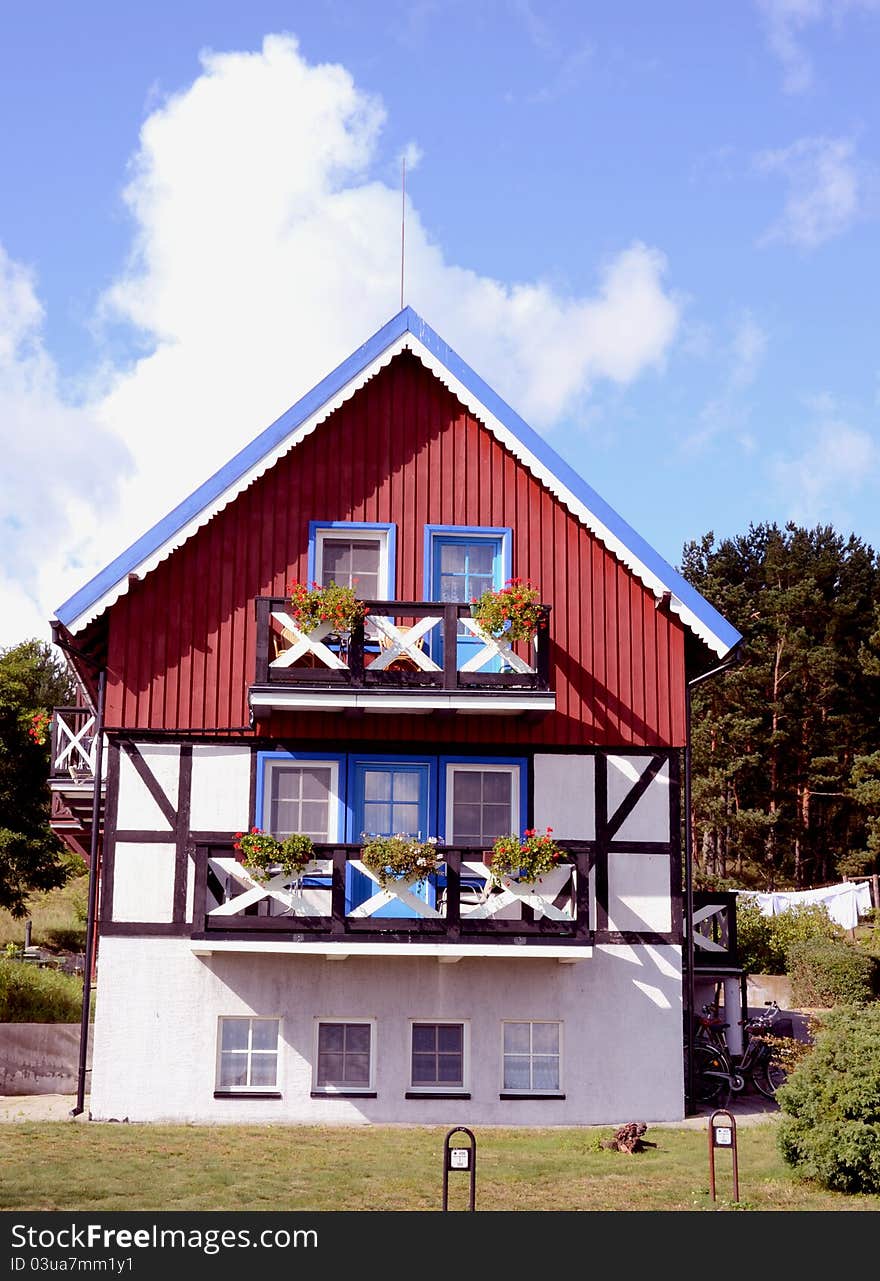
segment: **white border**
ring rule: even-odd
[[[300,442],[402,351],[410,350],[493,434],[538,479],[659,599],[668,589],[665,583],[652,571],[580,500],[475,396],[409,330],[392,343],[301,424],[156,549],[130,570],[95,602],[68,624],[68,630],[74,635],[128,591],[130,575],[143,578]],[[730,650],[688,607],[673,594],[669,608],[720,657]]]
[[[501,1019],[500,1032],[501,1056],[500,1065],[500,1081],[499,1092],[503,1095],[533,1095],[537,1097],[560,1097],[565,1093],[563,1084],[564,1078],[564,1021],[560,1018],[524,1018],[509,1017]],[[507,1024],[525,1024],[531,1027],[537,1024],[554,1024],[559,1028],[558,1071],[559,1084],[556,1089],[536,1088],[528,1089],[504,1084],[505,1051],[504,1046],[504,1029]],[[535,1055],[532,1049],[528,1056],[530,1064]],[[522,1058],[527,1056],[518,1055]]]
[[[282,1015],[256,1014],[217,1014],[216,1043],[215,1081],[214,1090],[222,1093],[249,1094],[270,1091],[280,1093],[282,1032]],[[276,1071],[274,1084],[248,1085],[224,1085],[220,1083],[220,1073],[222,1045],[221,1024],[225,1022],[238,1021],[251,1023],[256,1020],[274,1021],[278,1024],[277,1047],[275,1053],[275,1061]],[[250,1047],[253,1039],[251,1028],[248,1039],[248,1072],[250,1073],[253,1051]],[[267,1052],[257,1052],[268,1056]]]
[[[377,1021],[375,1017],[322,1015],[314,1017],[312,1077],[311,1092],[325,1096],[374,1093],[376,1089]],[[319,1085],[317,1081],[319,1058],[319,1030],[321,1025],[329,1023],[366,1025],[370,1027],[369,1076],[368,1084],[363,1086],[351,1085],[338,1086],[334,1085]]]
[[[270,822],[272,797],[271,784],[271,775],[277,769],[306,768],[330,768],[331,774],[330,793],[328,803],[328,831],[325,838],[313,838],[330,844],[339,840],[339,823],[341,803],[339,776],[339,761],[332,759],[301,759],[297,757],[270,757],[264,760],[261,781],[263,806],[262,806],[264,830],[271,830]]]
[[[520,783],[521,767],[517,765],[494,763],[481,764],[477,762],[446,762],[446,806],[444,830],[447,844],[456,845],[453,826],[453,799],[452,774],[457,771],[486,773],[487,772],[506,773],[512,775],[510,822],[509,832],[518,834],[520,829]]]
[[[471,1053],[470,1046],[470,1019],[430,1015],[408,1018],[408,1045],[407,1049],[408,1059],[407,1068],[408,1092],[428,1096],[440,1093],[449,1094],[470,1094]],[[416,1024],[438,1025],[443,1024],[455,1025],[463,1027],[462,1048],[462,1085],[449,1085],[442,1083],[427,1085],[413,1085],[412,1078],[413,1030]]]

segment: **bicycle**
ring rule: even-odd
[[[704,1015],[695,1017],[695,1039],[693,1049],[695,1096],[698,1103],[724,1108],[729,1102],[731,1094],[743,1092],[749,1082],[766,1097],[773,1098],[777,1089],[786,1079],[785,1069],[775,1060],[772,1048],[765,1037],[780,1013],[777,1002],[768,1002],[767,1014],[739,1021],[747,1038],[744,1053],[734,1058],[728,1048],[724,1031],[728,1025],[713,1014],[711,1007],[704,1007]]]

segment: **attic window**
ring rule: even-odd
[[[310,533],[310,564],[309,579],[325,586],[332,582],[344,587],[353,587],[361,599],[391,599],[394,589],[394,525],[371,525],[353,522],[330,522],[323,524],[312,522]]]

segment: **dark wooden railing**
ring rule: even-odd
[[[481,849],[438,846],[439,865],[418,892],[420,915],[374,915],[375,910],[393,905],[406,911],[412,897],[402,904],[395,896],[392,882],[385,897],[360,864],[361,846],[348,844],[316,845],[315,861],[300,887],[291,889],[283,877],[256,887],[236,858],[231,839],[195,846],[194,939],[270,939],[317,943],[352,942],[516,944],[589,944],[592,938],[589,915],[589,852],[574,842],[560,842],[566,855],[555,870],[531,886],[492,887]]]
[[[340,665],[331,667],[308,654],[290,666],[278,664],[292,640],[276,616],[290,611],[288,598],[259,597],[255,602],[257,623],[255,685],[341,686],[356,689],[413,689],[446,691],[527,689],[545,691],[550,689],[550,606],[543,606],[541,619],[531,644],[517,643],[511,648],[525,670],[512,670],[496,657],[483,670],[463,671],[459,660],[461,643],[470,640],[469,655],[480,649],[480,641],[463,636],[459,620],[471,614],[470,605],[436,602],[367,600],[368,617],[348,634],[326,638],[324,642],[340,660]],[[381,657],[387,658],[388,638],[380,634],[371,618],[391,619],[403,635],[422,618],[438,620],[417,643],[418,652],[427,656],[429,670],[424,670],[406,649],[390,666],[376,665]]]
[[[694,904],[694,970],[738,966],[736,923],[736,893],[721,891],[695,891],[693,896]]]

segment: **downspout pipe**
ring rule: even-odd
[[[684,872],[685,882],[685,970],[686,974],[685,995],[685,1044],[686,1048],[685,1101],[686,1115],[692,1115],[696,1112],[693,1052],[693,1032],[695,1000],[695,984],[694,961],[695,954],[693,925],[694,901],[692,855],[692,689],[727,670],[740,659],[738,645],[725,662],[686,683],[686,731],[684,780],[685,834]]]
[[[98,695],[96,717],[96,748],[92,808],[88,902],[79,1055],[77,1101],[70,1114],[74,1118],[84,1111],[85,1086],[90,1018],[92,968],[96,936],[97,896],[99,877],[99,863],[103,758],[104,717],[106,670],[102,668],[98,675]]]

